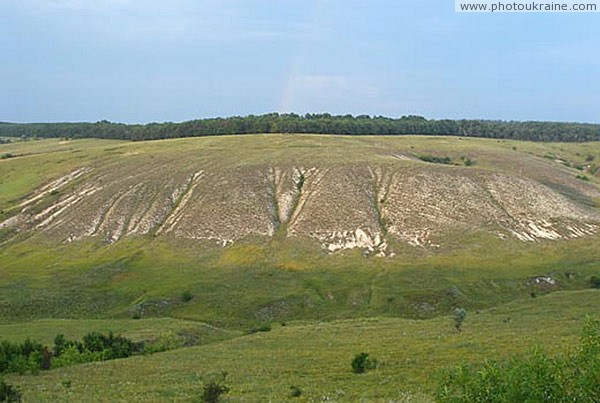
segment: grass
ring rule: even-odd
[[[211,343],[239,336],[238,332],[217,328],[200,322],[188,321],[170,318],[151,318],[142,320],[123,319],[119,320],[67,319],[44,319],[25,322],[17,322],[0,324],[0,340],[7,340],[15,342],[20,341],[27,337],[51,347],[57,334],[63,334],[67,339],[78,340],[90,332],[108,333],[110,331],[136,341],[148,341],[153,340],[162,335],[172,334],[193,337],[198,345]]]
[[[358,250],[329,255],[314,241],[286,239],[281,232],[271,239],[245,239],[223,249],[207,243],[151,235],[130,237],[110,245],[98,238],[63,244],[43,233],[30,236],[0,229],[0,338],[15,340],[31,337],[49,344],[58,332],[75,339],[90,331],[112,331],[137,340],[148,340],[165,333],[193,335],[201,346],[152,355],[61,369],[25,377],[10,376],[10,383],[22,386],[27,401],[123,401],[192,400],[201,394],[203,384],[227,371],[230,398],[251,401],[287,401],[292,385],[303,391],[299,400],[427,400],[436,383],[435,370],[463,361],[478,362],[521,354],[537,343],[554,352],[564,351],[575,341],[586,315],[598,316],[599,292],[590,289],[590,276],[600,276],[600,236],[592,236],[576,240],[533,243],[502,240],[484,233],[463,234],[447,240],[447,247],[440,251],[395,244],[396,258],[363,257]],[[298,166],[360,163],[395,164],[426,164],[418,161],[399,160],[397,156],[442,155],[457,161],[463,157],[477,162],[474,167],[447,167],[459,170],[487,170],[530,176],[589,208],[600,208],[600,199],[584,193],[600,184],[598,176],[589,175],[589,181],[576,181],[577,169],[568,167],[582,165],[589,154],[600,155],[600,143],[573,144],[410,136],[368,137],[291,135],[251,135],[153,141],[135,143],[105,140],[43,140],[0,145],[0,154],[10,153],[16,157],[0,160],[0,222],[16,213],[20,202],[42,185],[83,165],[127,173],[132,167],[185,167],[197,163],[221,169],[248,164],[294,164]],[[381,365],[361,376],[351,373],[350,359],[364,351]],[[454,307],[466,307],[468,314],[461,333],[456,332],[450,315]],[[531,278],[550,275],[557,281],[555,286],[536,285]],[[240,336],[260,326],[270,326],[272,331]],[[61,194],[47,195],[49,203]]]
[[[289,401],[291,385],[301,388],[304,400],[315,401],[327,398],[339,401],[356,401],[362,399],[377,401],[412,399],[417,401],[426,400],[437,384],[436,371],[463,362],[481,362],[487,359],[501,359],[526,352],[535,345],[542,345],[552,354],[565,352],[575,345],[585,316],[599,316],[600,291],[586,290],[555,293],[537,298],[523,299],[481,312],[469,311],[461,333],[454,329],[452,318],[448,316],[422,321],[393,318],[377,318],[334,321],[327,323],[294,323],[275,328],[270,333],[259,333],[203,346],[183,349],[147,356],[60,369],[34,376],[10,376],[9,381],[23,388],[27,400],[46,401],[68,399],[79,401],[146,401],[167,400],[190,401],[200,394],[202,382],[217,376],[224,370],[228,373],[226,385],[231,388],[229,398],[250,401]],[[353,356],[364,351],[379,362],[378,368],[361,375],[354,374],[350,364]],[[65,380],[72,381],[68,393],[62,385]]]
[[[597,236],[578,240],[532,245],[480,239],[481,247],[447,253],[415,255],[409,260],[365,258],[354,252],[330,256],[313,244],[299,245],[278,241],[273,245],[238,245],[225,249],[207,247],[204,251],[184,243],[176,246],[165,240],[141,238],[124,240],[108,247],[90,241],[56,247],[34,240],[7,246],[0,254],[0,312],[5,320],[19,321],[29,319],[62,318],[132,319],[136,314],[144,318],[167,316],[206,322],[216,326],[245,330],[267,321],[322,320],[384,315],[412,318],[424,318],[448,314],[457,303],[470,309],[485,309],[535,292],[541,295],[551,291],[588,288],[591,276],[600,274],[600,253]],[[547,288],[530,284],[530,277],[551,275],[558,281],[556,286]],[[181,294],[187,291],[195,297],[189,301],[182,301]]]

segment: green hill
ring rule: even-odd
[[[113,140],[34,140],[0,144],[0,177],[0,317],[4,323],[0,338],[14,340],[33,337],[47,342],[60,332],[76,338],[91,330],[120,332],[141,341],[163,333],[190,334],[199,346],[155,355],[55,370],[33,377],[10,377],[12,383],[22,385],[29,400],[104,398],[108,400],[190,399],[200,387],[200,380],[228,370],[233,398],[285,400],[292,385],[302,388],[305,399],[428,399],[435,383],[429,371],[463,359],[475,362],[523,351],[538,342],[560,351],[578,334],[584,315],[598,315],[590,278],[600,275],[600,180],[597,164],[600,159],[600,143],[543,143],[450,137],[333,136],[273,134],[193,138],[140,142]],[[348,369],[351,357],[365,349],[383,362],[378,370],[357,379]],[[455,334],[448,315],[458,306],[469,312],[464,334]],[[254,329],[270,327],[273,332],[240,337]],[[68,391],[60,384],[65,379],[73,382]]]

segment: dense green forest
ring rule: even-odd
[[[576,142],[600,140],[600,124],[545,122],[527,122],[476,120],[431,120],[418,116],[406,116],[397,119],[379,116],[375,117],[365,115],[355,116],[350,115],[338,116],[327,114],[308,114],[304,115],[271,113],[259,116],[255,116],[201,119],[178,123],[121,124],[103,120],[95,123],[34,123],[28,124],[0,123],[0,137],[84,138],[124,139],[132,141],[215,135],[265,133],[300,133],[362,135],[406,135],[410,134],[439,135],[541,141],[553,141]]]

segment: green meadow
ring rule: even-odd
[[[115,332],[137,341],[150,341],[165,337],[178,337],[187,342],[172,351],[4,377],[22,390],[25,401],[199,401],[205,384],[227,373],[224,383],[230,388],[224,401],[432,401],[441,370],[464,362],[479,363],[524,354],[535,346],[542,346],[551,354],[564,354],[575,346],[586,317],[600,318],[600,291],[591,288],[590,277],[600,275],[600,237],[596,235],[578,239],[526,243],[481,233],[466,233],[448,240],[448,247],[440,251],[393,244],[398,253],[393,259],[365,256],[357,249],[329,255],[317,242],[283,237],[245,239],[223,249],[207,242],[149,235],[132,236],[111,244],[92,238],[64,244],[43,233],[16,232],[0,226],[0,340],[21,341],[28,337],[50,346],[58,333],[76,339],[92,331]],[[142,164],[154,167],[199,157],[211,164],[305,163],[388,162],[393,154],[449,156],[458,163],[463,155],[474,161],[478,169],[503,172],[536,171],[540,181],[555,170],[568,177],[586,175],[586,185],[599,187],[600,179],[587,166],[600,161],[600,143],[538,143],[496,140],[409,136],[395,137],[368,136],[248,135],[136,142],[109,140],[35,140],[0,145],[0,153],[13,155],[0,161],[0,222],[18,214],[19,204],[41,186],[81,166],[127,167]],[[351,372],[351,358],[364,351],[378,361],[377,368],[360,375]],[[563,194],[598,210],[600,201],[563,188]],[[455,307],[465,308],[468,314],[460,333],[454,327],[451,314]],[[300,396],[291,397],[292,386],[301,390]],[[538,279],[551,277],[551,284]],[[254,331],[262,326],[271,331]]]

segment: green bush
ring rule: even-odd
[[[428,155],[421,155],[423,156],[418,156],[419,159],[425,162],[443,164],[450,165],[453,163],[451,158],[449,157],[440,157]]]
[[[369,354],[362,352],[354,357],[351,363],[352,371],[357,374],[365,373],[369,370],[377,368],[377,362],[375,359],[369,358]]]
[[[182,293],[181,298],[183,302],[188,302],[192,300],[193,299],[193,295],[190,291],[186,291]]]
[[[272,329],[271,325],[267,323],[268,324],[263,324],[257,327],[255,327],[249,330],[249,334],[252,334],[260,332],[270,332]]]
[[[214,380],[206,384],[203,388],[202,401],[206,403],[216,403],[220,401],[221,396],[229,392],[230,388],[223,383],[226,377],[226,373],[224,373],[221,381]]]
[[[128,357],[136,353],[139,353],[143,351],[143,343],[135,343],[129,339],[121,336],[115,336],[111,331],[107,335],[97,332],[91,332],[83,337],[83,344],[84,350],[92,353],[99,352],[105,360]]]
[[[291,386],[290,389],[290,396],[293,397],[299,397],[302,395],[302,391],[299,387],[295,386]]]
[[[0,402],[21,402],[22,398],[22,395],[18,388],[6,383],[3,379],[0,378]]]
[[[461,160],[465,166],[472,166],[476,163],[473,160],[468,157],[462,156],[461,155]]]
[[[48,353],[47,349],[39,343],[27,339],[21,343],[15,343],[7,341],[0,342],[0,373],[16,373],[23,374],[27,372],[35,373],[45,365]]]
[[[488,362],[481,366],[462,365],[456,368],[442,373],[442,378],[436,394],[437,401],[443,402],[600,402],[600,320],[588,320],[582,333],[579,346],[575,354],[555,357],[548,356],[542,349],[535,349],[527,357],[515,358],[505,362]]]
[[[590,280],[591,286],[594,288],[600,289],[600,277],[594,276],[592,276]]]

